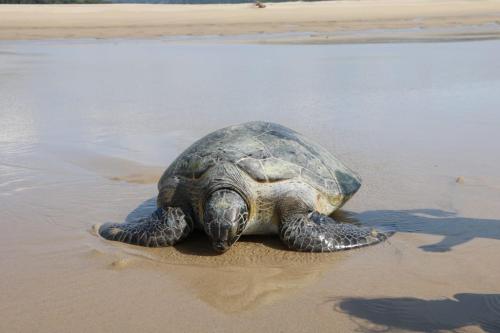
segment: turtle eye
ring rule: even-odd
[[[244,230],[248,221],[248,211],[245,205],[245,208],[240,210],[240,211],[237,223],[237,229],[235,233],[236,238],[235,241],[240,237]]]

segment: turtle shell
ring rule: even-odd
[[[342,195],[349,197],[357,191],[360,186],[360,178],[345,166],[329,152],[317,144],[308,140],[298,133],[281,125],[265,122],[251,122],[216,130],[197,141],[187,149],[171,164],[162,177],[160,184],[168,177],[180,176],[193,179],[199,178],[209,169],[217,163],[228,162],[237,166],[257,182],[265,182],[269,183],[298,178],[329,195]]]

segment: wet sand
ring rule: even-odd
[[[461,0],[363,0],[359,1],[332,1],[310,2],[266,3],[266,9],[260,9],[251,4],[169,5],[151,4],[67,5],[0,5],[0,39],[11,39],[108,38],[133,38],[179,36],[229,36],[268,33],[292,33],[278,38],[267,35],[258,36],[258,40],[268,42],[335,43],[406,41],[421,41],[495,39],[500,37],[500,0],[465,1]]]
[[[500,228],[499,115],[500,67],[496,66],[500,48],[499,41],[440,43],[333,45],[252,45],[226,44],[224,39],[201,43],[180,44],[163,40],[57,41],[5,41],[0,44],[0,186],[0,332],[85,332],[228,331],[347,332],[356,330],[498,332],[500,314]],[[387,243],[354,251],[330,254],[306,254],[287,251],[275,237],[246,237],[225,255],[215,256],[203,235],[197,235],[173,248],[149,249],[105,241],[96,235],[93,225],[110,221],[121,221],[146,215],[154,208],[155,182],[165,167],[194,140],[219,127],[251,120],[266,120],[282,123],[323,144],[363,177],[363,187],[335,218],[398,231]]]

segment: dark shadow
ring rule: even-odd
[[[220,255],[213,250],[210,243],[208,238],[205,233],[199,230],[195,230],[187,238],[180,242],[174,245],[174,248],[183,254],[199,256],[215,256]]]
[[[277,235],[243,235],[238,242],[242,242],[259,243],[265,246],[276,250],[289,251],[289,250]]]
[[[195,230],[188,238],[178,244],[174,245],[175,249],[184,254],[200,256],[217,256],[219,254],[213,250],[205,233],[200,230]],[[276,235],[264,235],[260,236],[254,235],[250,235],[246,236],[242,236],[237,242],[247,242],[260,243],[268,247],[279,250],[288,250]],[[156,196],[143,202],[131,212],[127,216],[125,220],[127,222],[131,222],[143,217],[149,216],[156,208]]]
[[[415,209],[413,210],[376,210],[357,213],[341,210],[334,212],[331,216],[338,222],[370,226],[385,232],[401,232],[420,233],[445,236],[440,242],[419,247],[424,251],[433,252],[443,252],[450,251],[453,247],[467,242],[475,238],[484,238],[500,240],[500,220],[459,217],[454,213],[436,209]],[[174,247],[185,254],[201,255],[215,255],[212,250],[204,233],[195,231],[189,238]],[[150,215],[156,208],[156,198],[152,198],[145,201],[135,209],[127,216],[126,221],[132,221],[138,218]],[[268,236],[243,236],[239,241],[259,242],[274,249],[287,250],[276,235]]]
[[[213,256],[218,255],[211,247],[206,236],[203,232],[195,230],[188,238],[174,246],[178,251],[184,254],[194,255],[199,256]],[[153,197],[141,203],[141,204],[128,214],[125,220],[127,222],[132,222],[137,220],[143,217],[147,217],[157,209],[156,197]]]
[[[132,222],[139,219],[143,217],[146,217],[150,215],[156,210],[157,206],[156,197],[153,197],[143,202],[127,215],[125,219],[125,222]]]
[[[454,213],[435,209],[417,209],[413,210],[383,210],[367,211],[362,213],[340,212],[342,218],[357,224],[368,225],[386,231],[405,232],[420,233],[445,236],[439,243],[432,244],[419,247],[427,252],[443,252],[450,251],[453,247],[467,242],[475,238],[483,238],[500,240],[500,220],[490,219],[482,219],[459,217]]]
[[[181,242],[174,245],[175,249],[184,254],[200,256],[216,256],[220,255],[212,249],[211,245],[208,238],[202,230],[195,230],[188,238]],[[254,235],[250,235],[246,236],[242,236],[237,242],[243,242],[260,243],[268,247],[279,250],[288,250],[277,236],[265,235],[260,236]]]
[[[372,299],[360,298],[344,298],[338,304],[336,299],[330,300],[336,302],[336,307],[339,311],[355,317],[364,319],[383,327],[377,329],[362,327],[362,331],[373,331],[377,332],[386,331],[395,328],[415,331],[434,332],[445,330],[452,331],[465,326],[475,325],[479,326],[486,332],[500,332],[500,294],[483,294],[461,293],[454,295],[454,299],[425,300],[416,298],[376,298]]]

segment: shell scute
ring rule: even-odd
[[[323,191],[330,195],[340,194],[351,195],[360,187],[360,180],[351,170],[346,167],[329,152],[319,145],[308,140],[296,132],[281,125],[264,122],[251,122],[220,129],[207,135],[193,144],[175,160],[163,175],[162,179],[174,176],[182,176],[195,179],[201,177],[208,169],[221,162],[231,163],[237,166],[255,180],[261,182],[273,182],[298,178]]]

